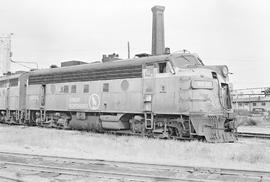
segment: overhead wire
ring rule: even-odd
[[[16,62],[12,60],[10,60],[12,63],[17,64],[26,68],[31,69],[32,69],[32,68],[24,65],[20,63]]]

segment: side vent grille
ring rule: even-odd
[[[42,75],[35,75],[29,76],[29,85],[42,84],[47,84],[71,82],[89,81],[104,80],[122,79],[131,78],[138,78],[142,77],[142,66],[140,65],[138,66],[131,66],[114,68],[110,68],[94,70],[83,70],[74,72],[74,71],[59,73],[50,73]]]

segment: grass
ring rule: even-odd
[[[9,127],[2,127],[0,124],[0,150],[16,152],[23,152],[39,154],[67,156],[70,157],[79,157],[95,159],[114,160],[153,163],[167,164],[186,165],[204,166],[215,167],[241,168],[270,169],[270,141],[264,140],[254,140],[240,141],[236,143],[214,144],[200,142],[196,141],[188,142],[183,142],[171,140],[163,140],[135,137],[107,135],[76,131],[69,131],[38,128],[27,128],[15,126]]]

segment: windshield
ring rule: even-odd
[[[185,67],[189,65],[202,65],[202,64],[195,56],[191,55],[178,55],[176,56],[175,56],[173,60],[175,66],[178,67]]]

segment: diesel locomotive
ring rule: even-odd
[[[138,135],[161,138],[184,139],[201,139],[210,142],[235,142],[235,130],[228,79],[228,69],[226,65],[216,66],[206,66],[197,55],[186,52],[176,53],[100,63],[94,63],[57,68],[43,69],[0,77],[0,121],[6,123],[27,124],[50,127],[55,127],[102,132],[110,132],[131,135]]]

